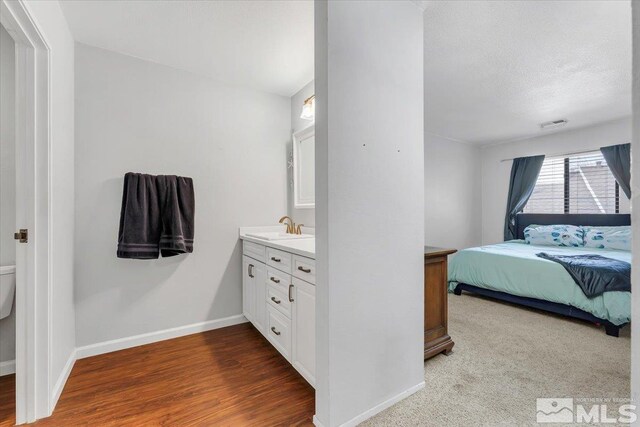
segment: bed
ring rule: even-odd
[[[608,292],[593,298],[587,298],[565,269],[560,264],[535,256],[541,252],[551,252],[569,255],[590,254],[596,253],[605,257],[631,263],[631,251],[598,249],[581,247],[572,248],[531,245],[524,242],[524,229],[531,224],[545,225],[560,224],[595,226],[613,226],[630,225],[630,215],[617,214],[520,214],[516,216],[517,240],[491,245],[461,250],[449,264],[449,290],[457,295],[461,295],[463,291],[588,321],[604,326],[607,335],[618,337],[619,329],[630,322],[631,312],[631,293],[620,291]]]

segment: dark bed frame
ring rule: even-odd
[[[598,318],[582,310],[566,305],[533,298],[517,296],[502,292],[490,290],[459,282],[453,293],[459,296],[464,291],[499,300],[532,308],[591,322],[597,325],[604,325],[607,335],[618,337],[620,328],[627,324],[615,325],[607,320]],[[516,216],[516,233],[517,239],[524,239],[524,229],[530,224],[545,225],[558,224],[600,226],[622,226],[631,224],[630,214],[529,214],[521,213]]]

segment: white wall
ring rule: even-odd
[[[238,239],[238,226],[275,224],[286,209],[286,145],[290,138],[290,98],[222,85],[215,81],[168,67],[84,45],[76,44],[76,257],[76,313],[78,347],[241,314],[241,245]],[[194,180],[196,203],[194,254],[156,260],[132,260],[115,258],[124,174],[128,171],[189,176]]]
[[[15,43],[4,27],[0,26],[0,262],[1,266],[15,265],[15,242],[12,238],[16,223],[15,178],[15,51]],[[15,305],[9,317],[0,320],[0,362],[15,360]]]
[[[632,1],[633,31],[633,109],[632,168],[632,208],[633,242],[632,281],[637,290],[640,283],[640,177],[640,155],[633,154],[640,152],[640,2]],[[636,407],[640,407],[640,326],[640,292],[632,292],[632,317],[631,340],[632,346],[631,389],[633,401]],[[640,427],[640,415],[633,426]]]
[[[50,271],[52,288],[50,330],[52,331],[49,387],[52,393],[57,385],[62,381],[66,365],[75,348],[75,313],[73,297],[74,209],[74,42],[58,1],[36,1],[28,0],[24,3],[50,48],[50,168],[51,189],[50,194],[50,246],[51,262]]]
[[[482,156],[482,244],[489,244],[503,241],[504,220],[512,161],[501,162],[502,159],[543,154],[548,155],[560,154],[588,150],[597,150],[601,147],[611,145],[627,143],[631,142],[631,119],[627,118],[584,128],[563,132],[559,132],[515,142],[483,147]],[[623,195],[621,210],[627,205],[626,199]]]
[[[315,93],[315,88],[314,81],[312,81],[291,97],[291,115],[292,133],[300,131],[313,124],[315,121],[302,119],[300,117],[304,100]],[[315,227],[315,209],[298,209],[294,207],[294,197],[292,184],[293,174],[293,169],[289,169],[288,180],[289,178],[288,197],[288,215],[298,224],[303,224],[310,227]],[[292,151],[292,146],[290,143],[288,150]]]
[[[425,150],[424,154],[425,168],[425,241],[427,245],[460,249],[480,245],[482,237],[481,186],[481,176],[480,147],[450,140],[425,132]]]
[[[316,418],[323,426],[353,425],[421,387],[423,383],[423,247],[424,243],[423,26],[422,11],[411,1],[363,1],[359,2],[317,1],[315,10],[316,120],[316,186],[317,318],[317,365]]]

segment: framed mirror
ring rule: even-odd
[[[294,204],[295,208],[315,208],[315,127],[313,125],[293,134],[293,158]]]

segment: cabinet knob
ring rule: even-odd
[[[274,303],[279,304],[281,303],[281,300],[276,299],[278,298],[272,297],[271,298],[271,299]]]
[[[278,336],[281,335],[281,332],[278,331],[274,328],[276,327],[271,327],[271,331],[276,335]]]
[[[274,282],[275,283],[280,283],[280,280],[275,278],[276,277],[270,277],[270,280]]]
[[[301,266],[300,267],[299,265],[298,270],[301,271],[305,273],[311,273],[311,269],[309,268],[305,268]]]
[[[272,257],[271,256],[271,260],[275,262],[279,262],[277,263],[281,262],[281,259],[280,258]]]

